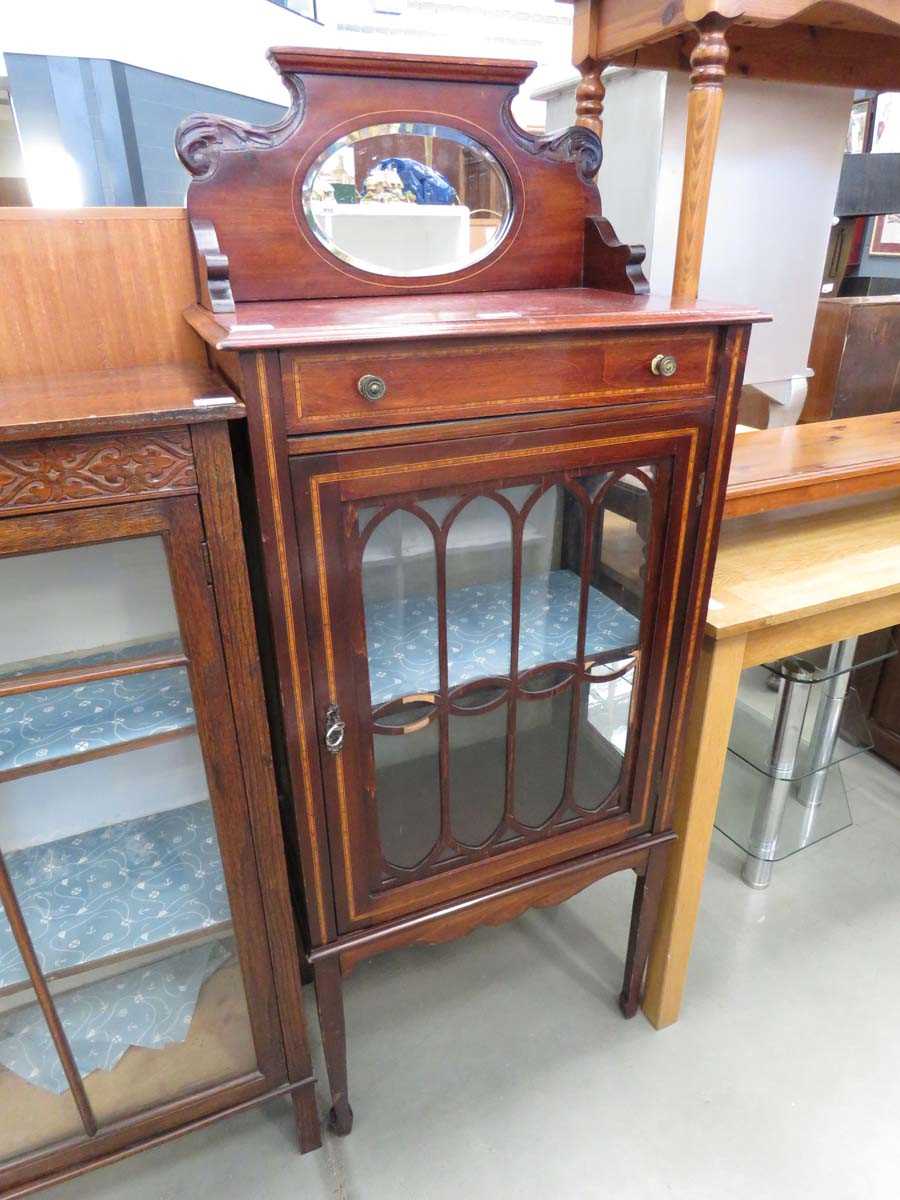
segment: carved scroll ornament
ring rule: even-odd
[[[531,155],[562,161],[573,162],[579,178],[586,184],[594,180],[602,164],[603,154],[601,139],[593,129],[578,125],[545,134],[532,134],[520,127],[511,112],[512,95],[503,102],[502,115],[505,128],[518,147]]]
[[[306,107],[305,88],[297,75],[285,73],[281,77],[291,96],[290,106],[282,118],[271,126],[259,126],[227,117],[210,114],[195,114],[182,121],[175,133],[175,147],[179,158],[188,171],[198,179],[206,179],[215,174],[222,152],[271,149],[283,143],[302,123]]]

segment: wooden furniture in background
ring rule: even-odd
[[[900,410],[900,296],[868,297],[841,296],[820,299],[811,344],[809,365],[815,372],[810,380],[801,422],[813,422]]]
[[[270,55],[293,95],[293,108],[276,128],[251,130],[209,115],[188,119],[178,137],[179,154],[196,176],[187,195],[204,300],[186,314],[247,402],[255,493],[248,496],[248,520],[258,519],[280,701],[294,802],[308,958],[313,968],[337,1132],[351,1129],[340,975],[366,956],[409,944],[441,941],[564,899],[611,871],[634,869],[637,879],[621,1006],[627,1017],[636,1011],[670,833],[670,799],[687,693],[711,571],[749,324],[759,313],[648,297],[637,254],[619,243],[599,212],[594,179],[601,153],[587,100],[574,129],[536,137],[515,126],[508,103],[532,64],[279,48]],[[434,113],[487,148],[504,172],[513,201],[509,233],[485,259],[435,277],[377,273],[333,254],[312,236],[299,199],[314,188],[308,173],[336,137],[353,132],[374,109],[400,122],[431,121]]]
[[[85,210],[76,217],[25,211],[0,214],[0,252],[14,259],[17,303],[2,306],[7,329],[0,394],[0,565],[5,615],[0,682],[4,713],[0,735],[0,1015],[7,1053],[30,1005],[31,1036],[44,1039],[40,1078],[26,1081],[10,1067],[0,1068],[0,1192],[14,1196],[160,1142],[275,1095],[292,1097],[302,1149],[319,1145],[319,1128],[303,1018],[298,957],[227,425],[245,414],[223,379],[209,371],[177,315],[191,267],[184,214]],[[140,1043],[100,1070],[79,1024],[114,985],[117,1004],[133,1003],[141,1032],[115,1031]],[[180,1023],[158,1028],[162,1049],[151,1044],[164,970],[209,972]],[[43,870],[56,883],[49,899],[39,890]],[[209,953],[206,967],[182,956]]]
[[[21,177],[0,177],[0,207],[29,206],[31,203],[27,180]]]
[[[40,379],[67,373],[163,364],[206,364],[202,345],[184,325],[179,313],[196,295],[192,264],[185,246],[185,210],[172,208],[104,208],[61,211],[23,208],[0,210],[0,273],[6,293],[17,301],[0,305],[0,380]],[[42,353],[33,352],[38,342]]]
[[[794,507],[799,488],[789,490],[789,507],[730,520],[723,525],[695,691],[686,725],[684,753],[676,787],[675,828],[678,835],[664,887],[661,914],[649,962],[644,1012],[657,1029],[675,1022],[680,1011],[740,674],[744,669],[819,646],[895,625],[900,619],[900,494],[897,488],[874,497],[862,495]],[[768,437],[768,432],[740,434],[741,446]]]
[[[806,425],[756,431],[736,437],[726,493],[725,518],[790,507],[823,499],[883,490],[900,486],[900,413],[884,413],[838,421],[824,421]]]
[[[873,737],[874,752],[900,770],[900,661],[896,657],[883,661],[874,679],[869,682],[866,711]],[[896,644],[900,645],[900,625],[893,628],[892,635]]]
[[[726,70],[744,78],[801,82],[883,90],[900,89],[900,21],[895,0],[838,0],[812,4],[807,0],[687,0],[681,5],[662,4],[657,0],[565,0],[574,4],[573,63],[599,82],[601,67],[611,64],[691,71],[683,189],[675,264],[673,294],[682,300],[697,297],[707,210]],[[599,121],[602,108],[602,86],[592,116]]]

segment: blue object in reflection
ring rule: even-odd
[[[417,204],[451,205],[459,203],[457,192],[443,175],[431,168],[411,158],[397,157],[389,157],[377,162],[375,170],[393,168],[399,175],[404,191],[412,194]]]

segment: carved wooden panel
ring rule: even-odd
[[[197,486],[189,431],[185,430],[168,430],[164,433],[40,440],[10,444],[0,449],[0,512],[63,509],[164,494],[182,494],[197,491]]]
[[[275,125],[267,128],[204,113],[186,118],[176,133],[176,152],[194,177],[188,192],[188,213],[196,234],[200,276],[214,311],[227,311],[224,295],[225,270],[235,303],[313,298],[497,291],[526,288],[580,287],[582,283],[585,217],[600,217],[599,194],[594,183],[603,155],[597,133],[581,126],[544,135],[533,135],[517,125],[509,107],[513,95],[531,73],[533,63],[377,54],[336,50],[279,48],[269,54],[291,97],[291,107]],[[408,122],[450,126],[486,149],[504,169],[514,202],[509,232],[485,258],[456,270],[430,276],[378,275],[335,257],[317,240],[304,216],[300,196],[309,171],[326,147],[345,134],[370,124],[374,113],[379,123]]]

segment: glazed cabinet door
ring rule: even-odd
[[[691,421],[617,428],[609,421],[581,427],[292,460],[298,519],[339,924],[344,929],[427,907],[494,882],[608,845],[648,828],[672,682],[667,667],[679,642],[678,620],[695,507],[695,471],[706,433]]]
[[[116,1149],[267,1090],[285,1078],[271,969],[214,602],[204,567],[202,526],[196,500],[186,497],[0,520],[0,585],[4,614],[0,639],[0,1130],[0,1186],[13,1186]]]

